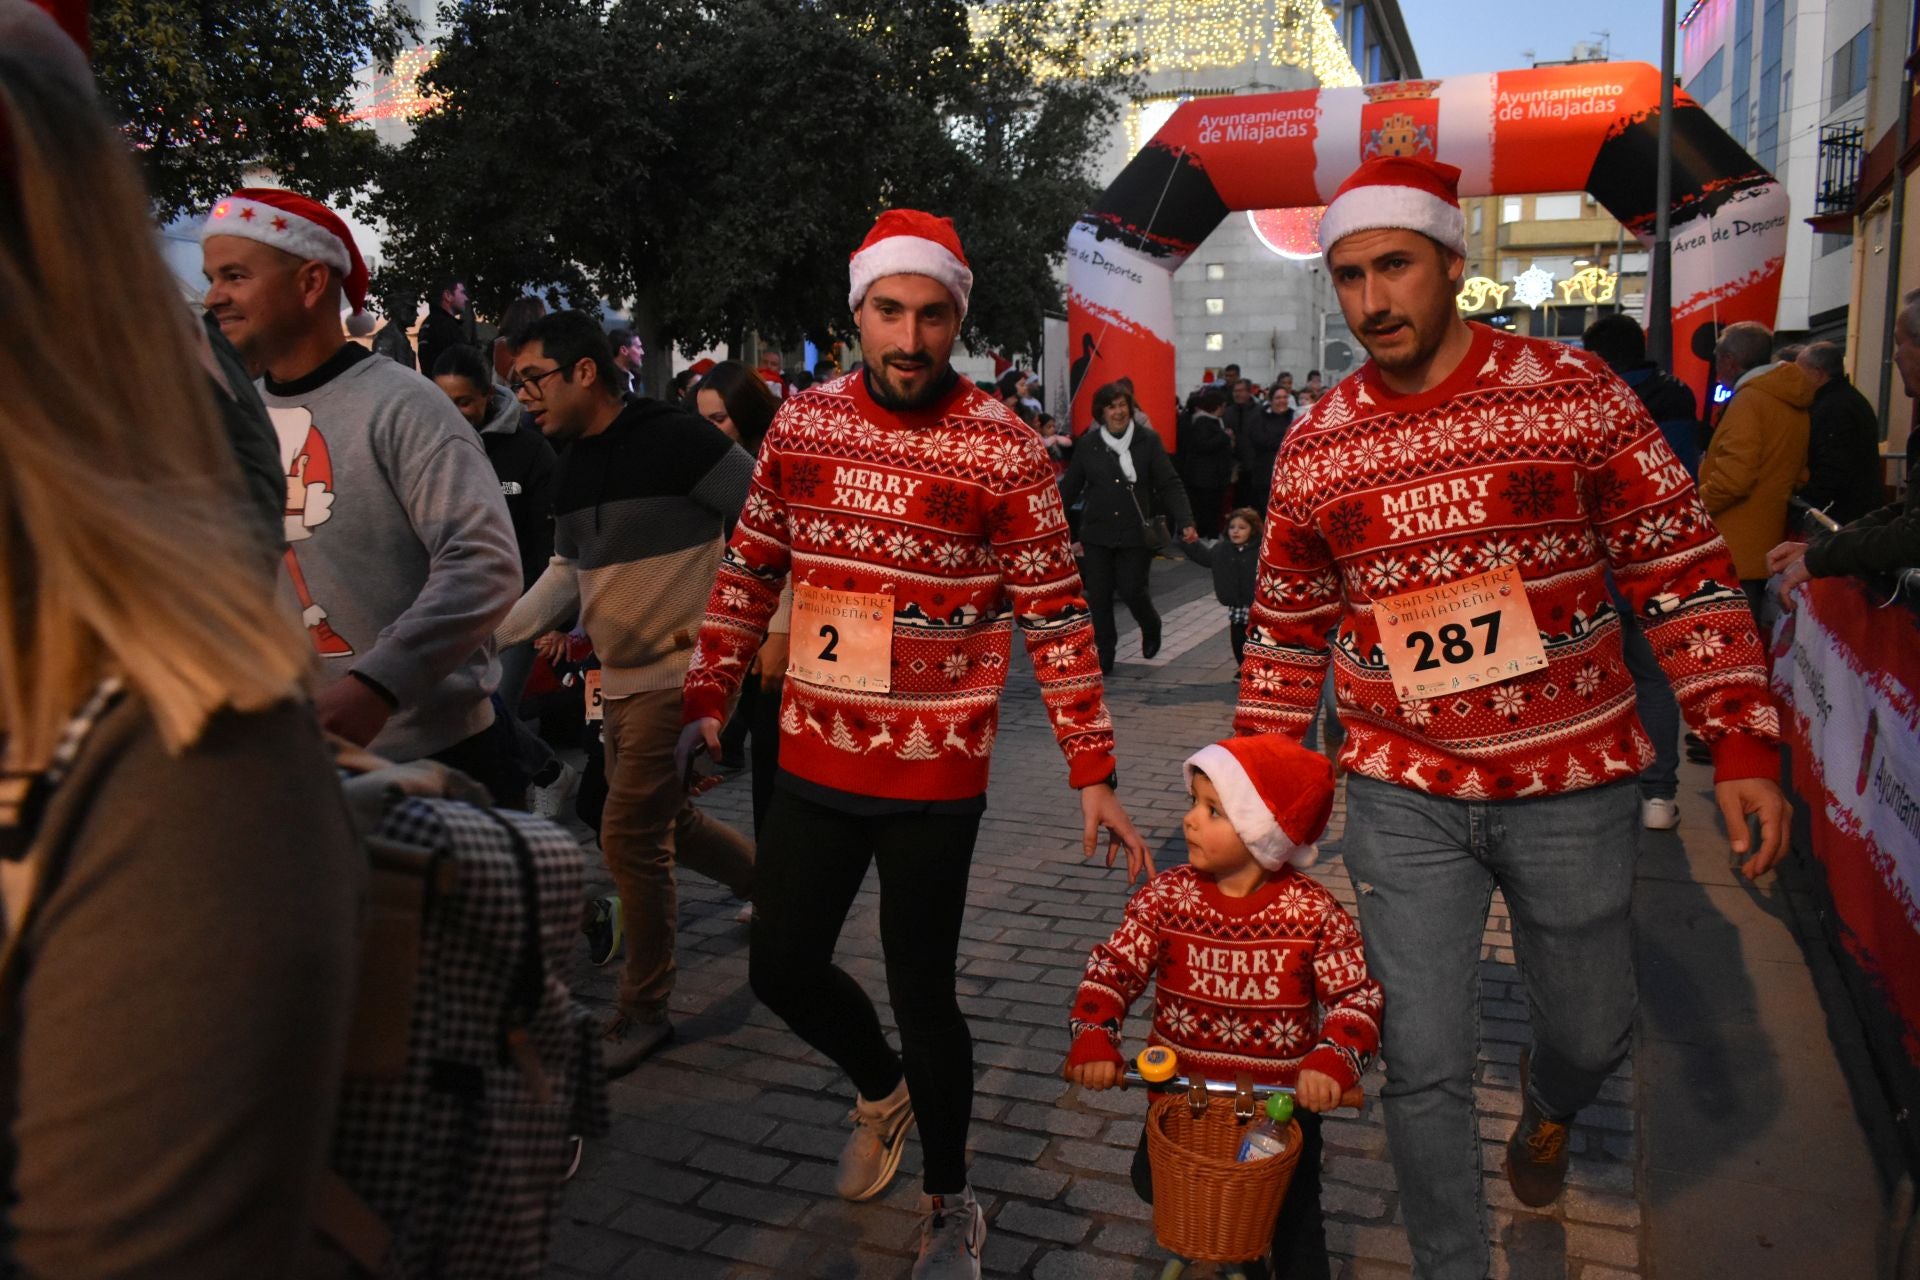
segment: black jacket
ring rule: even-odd
[[[480,437],[499,480],[514,530],[523,568],[523,588],[529,586],[544,572],[553,554],[555,486],[558,464],[555,452],[536,427],[531,425],[512,394],[497,385],[493,390],[488,418],[480,430]]]
[[[1257,493],[1264,494],[1269,491],[1277,454],[1294,417],[1294,410],[1289,409],[1277,414],[1265,409],[1259,415],[1250,417],[1236,439],[1243,472]]]
[[[1253,398],[1245,406],[1230,400],[1223,408],[1219,416],[1226,427],[1232,432],[1236,442],[1243,437],[1246,429],[1252,422],[1257,421],[1266,408],[1259,398]]]
[[[1806,569],[1814,576],[1878,576],[1920,566],[1920,485],[1909,484],[1903,503],[1886,504],[1809,546],[1805,559]]]
[[[1240,545],[1224,537],[1211,547],[1197,541],[1185,547],[1186,554],[1197,563],[1211,568],[1216,599],[1228,608],[1250,608],[1253,602],[1259,555],[1259,540],[1257,536]]]
[[[1105,428],[1094,426],[1081,436],[1061,481],[1062,497],[1069,507],[1079,498],[1084,500],[1079,539],[1086,544],[1111,547],[1135,547],[1145,545],[1141,517],[1169,516],[1174,534],[1192,525],[1193,518],[1186,492],[1156,431],[1135,425],[1130,452],[1140,484],[1129,486],[1116,453],[1092,434]]]
[[[428,307],[428,313],[418,330],[419,371],[431,377],[439,355],[449,347],[467,342],[465,328],[461,319],[445,310],[436,302]]]
[[[1816,393],[1811,409],[1807,464],[1810,479],[1796,495],[1844,526],[1881,506],[1883,462],[1879,452],[1879,423],[1871,402],[1844,377],[1830,378]]]
[[[1185,466],[1186,482],[1198,490],[1224,490],[1231,481],[1235,455],[1235,444],[1221,418],[1197,411],[1184,427],[1179,444]]]

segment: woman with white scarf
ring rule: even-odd
[[[1168,518],[1186,543],[1197,539],[1188,497],[1157,432],[1135,423],[1136,407],[1130,390],[1113,382],[1097,390],[1093,402],[1094,422],[1084,435],[1061,482],[1065,504],[1085,500],[1080,526],[1081,571],[1102,671],[1110,674],[1115,663],[1116,629],[1113,610],[1115,595],[1124,601],[1141,627],[1142,658],[1153,658],[1161,646],[1161,619],[1148,593],[1148,571],[1164,537],[1162,518]]]

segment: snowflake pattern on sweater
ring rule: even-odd
[[[1245,898],[1227,898],[1209,877],[1187,865],[1157,875],[1130,899],[1122,925],[1092,953],[1069,1020],[1072,1040],[1069,1062],[1120,1061],[1121,1026],[1128,1009],[1152,981],[1156,999],[1149,1041],[1174,1048],[1184,1073],[1225,1081],[1246,1073],[1256,1082],[1292,1086],[1303,1068],[1323,1072],[1348,1090],[1356,1085],[1380,1045],[1381,987],[1369,976],[1358,930],[1347,912],[1320,883],[1289,866]]]
[[[785,680],[780,768],[809,782],[856,795],[925,801],[969,799],[984,793],[1016,622],[1026,642],[1048,713],[1076,788],[1103,780],[1113,771],[1113,736],[1091,630],[1052,466],[1036,432],[964,378],[934,406],[899,412],[875,404],[858,372],[793,395],[782,404],[762,445],[746,504],[715,583],[684,689],[683,716],[720,718],[760,644],[786,578],[814,587],[894,596],[889,693],[878,693]]]
[[[1638,618],[1690,724],[1714,748],[1718,780],[1777,776],[1778,711],[1767,690],[1764,652],[1728,553],[1684,469],[1632,392],[1598,358],[1572,348],[1474,326],[1470,353],[1442,385],[1420,396],[1396,396],[1382,385],[1371,363],[1333,389],[1290,431],[1277,460],[1235,725],[1240,732],[1306,733],[1328,665],[1327,631],[1335,629],[1332,670],[1347,740],[1340,761],[1356,773],[1441,796],[1482,801],[1571,792],[1635,776],[1653,757],[1637,717],[1605,571],[1608,566]],[[1519,569],[1549,665],[1498,684],[1402,703],[1388,671],[1372,606],[1376,598],[1444,584],[1508,565]]]

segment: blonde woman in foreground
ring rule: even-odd
[[[0,1274],[84,1280],[105,1276],[223,1278],[285,1275],[307,1232],[315,1180],[324,1163],[351,995],[358,903],[366,872],[304,689],[309,665],[303,639],[275,606],[230,444],[220,428],[189,314],[156,252],[144,190],[71,45],[17,0],[0,0],[0,904],[0,1248]]]

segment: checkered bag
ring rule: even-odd
[[[321,1197],[321,1228],[357,1263],[359,1275],[388,1280],[534,1280],[545,1273],[552,1221],[578,1138],[605,1133],[608,1116],[597,1029],[566,983],[582,897],[584,867],[579,847],[564,830],[542,818],[445,800],[413,798],[392,808],[368,841],[378,879],[383,855],[414,858],[410,890],[372,902],[361,1011],[349,1049],[336,1126],[332,1177]],[[368,1002],[385,1004],[386,1035],[365,1031]]]

